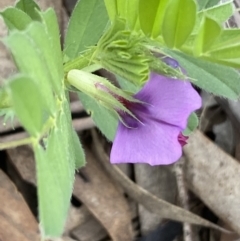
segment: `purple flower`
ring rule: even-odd
[[[151,165],[165,165],[174,163],[182,156],[182,147],[186,142],[186,138],[180,133],[187,127],[187,120],[190,114],[201,107],[201,99],[199,95],[188,81],[174,79],[156,74],[152,73],[149,80],[145,85],[134,97],[144,103],[135,103],[119,99],[136,117],[136,119],[124,112],[119,112],[123,122],[119,122],[117,132],[113,144],[110,157],[111,163],[148,163]]]

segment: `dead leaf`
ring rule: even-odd
[[[86,177],[85,181],[77,175],[76,178],[73,192],[75,196],[79,198],[88,208],[93,214],[102,224],[107,230],[114,241],[124,241],[133,239],[133,233],[131,225],[131,215],[128,204],[122,193],[118,191],[112,180],[106,175],[99,164],[95,160],[93,155],[85,148],[87,164],[84,170],[84,174]]]
[[[0,209],[0,240],[5,241],[9,240],[14,241],[37,241],[40,239],[39,235],[38,226],[37,222],[33,216],[24,200],[13,184],[3,171],[0,170],[0,184],[1,182],[0,191],[0,204],[1,202]]]
[[[73,237],[79,239],[77,240],[86,241],[97,241],[105,239],[108,236],[106,231],[99,222],[99,221],[94,218],[89,218],[91,219],[87,219],[86,222],[82,223],[81,226],[78,227],[71,232]]]
[[[240,210],[239,206],[240,194],[240,164],[207,138],[199,131],[194,131],[190,137],[188,143],[184,149],[187,159],[185,163],[186,176],[187,182],[190,188],[211,210],[225,222],[235,231],[240,235]]]
[[[129,179],[126,175],[121,172],[117,166],[110,164],[109,158],[106,154],[102,147],[98,143],[98,138],[96,132],[92,131],[94,142],[94,151],[99,161],[103,164],[105,168],[112,177],[114,179],[122,186],[125,192],[137,202],[141,203],[143,206],[151,212],[158,214],[160,217],[182,222],[186,222],[188,223],[210,227],[214,228],[221,231],[228,232],[228,231],[223,229],[216,225],[192,213],[177,206],[171,204],[163,200],[158,198],[139,186]]]

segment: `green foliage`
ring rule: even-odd
[[[57,237],[61,235],[63,230],[70,201],[74,177],[75,166],[79,168],[84,165],[84,154],[81,146],[72,127],[71,116],[67,99],[65,95],[65,89],[63,71],[62,54],[60,44],[60,37],[56,15],[52,9],[49,9],[45,12],[38,12],[39,21],[33,21],[18,28],[14,27],[15,30],[10,32],[9,36],[4,39],[4,42],[10,50],[21,74],[14,77],[7,84],[11,103],[16,114],[23,126],[33,138],[33,143],[37,164],[38,195],[40,219],[42,235],[45,236]],[[26,7],[32,7],[24,5],[25,1],[20,1],[19,7],[23,8],[27,11]],[[41,139],[45,146],[43,149],[39,143]],[[24,14],[22,10],[17,10]],[[54,203],[54,205],[49,205],[49,203]]]
[[[139,18],[137,9],[139,8],[139,0],[133,0],[129,1],[127,0],[127,15],[126,17],[128,25],[130,29],[138,30],[140,29],[139,22]],[[121,0],[118,1],[121,2]]]
[[[31,135],[38,138],[41,134],[45,123],[48,118],[49,118],[50,114],[50,110],[48,107],[47,99],[42,96],[38,89],[38,85],[30,78],[26,76],[22,75],[17,76],[10,81],[9,86],[11,94],[12,103],[17,116],[24,127],[29,133]]]
[[[202,20],[202,23],[199,30],[198,34],[195,39],[194,48],[194,55],[196,56],[200,56],[209,49],[219,36],[220,36],[221,32],[221,26],[216,22],[212,19],[208,17],[204,17]]]
[[[113,139],[114,139],[118,121],[116,117],[110,112],[107,109],[100,105],[92,98],[83,93],[79,92],[79,97],[84,106],[84,107],[90,114],[96,125],[107,138],[108,140],[113,141]]]
[[[72,143],[74,151],[73,153],[74,155],[75,164],[75,168],[76,170],[84,166],[85,164],[85,155],[82,147],[78,136],[75,130],[73,128],[72,133]]]
[[[238,29],[229,29],[231,30],[226,30],[222,33],[220,37],[209,50],[209,55],[217,60],[218,59],[230,59],[239,58],[240,56],[240,30]]]
[[[46,42],[44,46],[41,46],[40,40],[40,36],[39,35],[38,42],[38,46],[42,47],[42,49],[44,52],[44,57],[48,67],[50,73],[52,78],[51,79],[52,85],[54,89],[57,94],[61,94],[60,93],[64,87],[63,72],[63,61],[61,47],[60,39],[60,35],[57,18],[56,14],[53,9],[49,9],[44,12],[41,12],[40,15],[41,16],[45,31],[45,33],[43,33],[43,37],[44,36],[46,32],[46,38],[47,38]],[[33,39],[37,37],[32,35]]]
[[[36,22],[33,22],[27,32],[12,32],[5,40],[6,45],[9,47],[14,57],[14,59],[20,71],[33,79],[38,86],[38,89],[41,89],[42,94],[45,99],[48,99],[48,104],[51,111],[53,113],[56,107],[51,86],[51,82],[52,82],[50,70],[46,63],[45,55],[44,54],[45,50],[38,51],[37,43],[42,41],[44,43],[45,41],[41,39],[41,35],[34,36],[35,39],[30,38],[31,31],[35,32],[35,27],[40,23]]]
[[[113,22],[117,19],[115,18],[120,18],[125,19],[127,24],[130,29],[139,30],[138,13],[137,9],[138,11],[139,0],[130,0],[132,1],[124,0],[105,0],[105,3],[109,17],[112,23]]]
[[[117,0],[104,0],[105,5],[107,10],[108,15],[110,20],[113,21],[115,20],[117,15],[118,15],[117,12],[118,12],[117,8],[118,10],[117,4]]]
[[[90,46],[95,45],[100,38],[103,32],[106,27],[108,20],[105,6],[103,1],[95,0],[80,0],[76,5],[71,16],[68,27],[65,39],[64,48],[64,53],[70,60],[80,55],[80,53]]]
[[[56,126],[52,128],[47,139],[43,139],[44,147],[37,143],[34,148],[37,164],[38,195],[39,197],[39,213],[41,222],[42,236],[47,237],[57,237],[62,234],[69,208],[74,178],[74,172],[76,159],[75,150],[79,150],[82,152],[80,145],[74,146],[74,135],[71,124],[71,119],[68,101],[63,97],[62,108],[56,120]],[[84,160],[77,160],[83,164]]]
[[[229,30],[224,30],[220,36],[215,42],[209,50],[204,56],[205,58],[209,59],[214,62],[222,64],[231,66],[236,68],[240,68],[240,30],[238,29],[227,29]]]
[[[111,27],[100,40],[98,44],[97,49],[94,55],[95,59],[93,61],[101,65],[108,70],[126,79],[134,84],[138,86],[148,79],[149,72],[149,68],[148,64],[149,60],[146,55],[147,51],[141,44],[141,36],[132,34],[129,31],[125,30],[125,21],[118,19],[112,24]]]
[[[169,1],[167,0],[152,0],[148,1],[144,0],[139,0],[139,17],[141,28],[146,35],[151,36],[155,38],[159,36],[161,32],[162,23],[163,19],[166,9],[166,7]]]
[[[184,43],[186,41],[188,37],[191,33],[194,27],[196,16],[196,4],[194,0],[171,0],[167,7],[166,8],[165,14],[163,20],[162,28],[162,32],[163,38],[167,46],[171,48],[180,48]]]
[[[226,21],[232,16],[233,12],[233,8],[232,1],[230,1],[212,7],[207,9],[205,9],[197,13],[196,23],[195,24],[194,28],[193,33],[197,33],[198,31],[203,18],[206,16],[213,19],[220,24],[222,24]]]
[[[200,11],[204,9],[209,8],[216,5],[220,0],[198,0],[198,7],[199,11]]]
[[[222,96],[231,99],[237,99],[240,94],[240,77],[238,72],[231,68],[198,59],[188,56],[182,53],[176,52],[171,52],[171,54],[169,50],[169,54],[180,62],[182,67],[186,70],[189,77],[193,84],[201,88],[216,95]]]
[[[5,11],[0,12],[0,13],[3,18],[5,23],[9,29],[10,30],[18,29],[19,30],[23,30],[30,24],[32,20],[26,13],[19,9],[11,7],[9,7],[4,10]]]
[[[20,0],[16,3],[15,8],[16,8],[21,10],[30,16],[32,20],[38,20],[36,21],[40,20],[40,15],[39,17],[38,11],[40,11],[40,8],[39,7],[34,0]]]
[[[183,131],[183,135],[187,136],[189,135],[197,128],[199,121],[197,116],[196,113],[193,112],[189,117],[188,120],[187,128]]]
[[[119,84],[122,89],[129,92],[134,93],[138,92],[140,90],[140,86],[137,86],[133,84],[127,80],[119,76],[116,76],[117,80]]]

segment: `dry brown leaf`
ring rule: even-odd
[[[124,241],[128,240],[131,241],[133,238],[133,233],[131,225],[131,214],[127,202],[122,193],[118,191],[112,180],[108,177],[101,167],[96,161],[91,153],[86,149],[85,149],[87,164],[84,170],[84,174],[88,180],[85,181],[81,178],[77,176],[76,177],[73,194],[77,197],[84,203],[93,214],[102,224],[107,230],[114,241]]]
[[[25,241],[36,241],[40,239],[38,229],[38,224],[28,207],[24,200],[11,181],[4,172],[0,170],[0,204],[1,202],[0,209],[0,240],[7,241],[20,241],[18,240]]]
[[[238,234],[234,233],[230,234],[222,233],[220,239],[220,241],[240,241],[240,236]],[[220,225],[227,229],[230,229],[230,227],[225,224]]]
[[[225,222],[235,231],[240,235],[240,207],[239,203],[240,197],[240,164],[213,143],[199,131],[194,131],[190,137],[188,143],[184,149],[187,159],[185,163],[186,179],[191,190],[218,216]]]
[[[99,222],[99,221],[92,217],[88,219],[78,227],[71,232],[71,236],[77,239],[77,240],[86,241],[97,241],[105,239],[108,236],[106,231]]]
[[[8,158],[11,163],[18,171],[22,179],[34,185],[36,185],[36,176],[35,163],[32,149],[28,146],[21,146],[16,148],[7,150]]]
[[[221,231],[228,232],[228,231],[223,229],[216,225],[190,212],[156,197],[130,180],[127,176],[122,173],[116,165],[111,165],[109,158],[106,154],[102,147],[98,144],[99,142],[97,137],[96,132],[92,131],[94,142],[94,150],[97,157],[101,162],[112,177],[114,179],[120,184],[128,195],[137,202],[141,203],[146,209],[159,215],[160,217],[182,222],[185,222],[193,224],[205,226],[214,228]]]

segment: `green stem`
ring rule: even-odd
[[[73,69],[82,69],[90,65],[92,58],[93,55],[96,49],[94,46],[93,48],[92,48],[76,58],[64,64],[64,72],[66,73]]]
[[[10,148],[14,148],[18,146],[29,144],[31,144],[33,141],[32,137],[29,137],[27,138],[15,141],[3,143],[0,143],[0,150],[8,149]]]
[[[82,69],[84,71],[91,73],[96,71],[102,68],[103,67],[99,64],[93,64],[91,65],[90,65]]]

